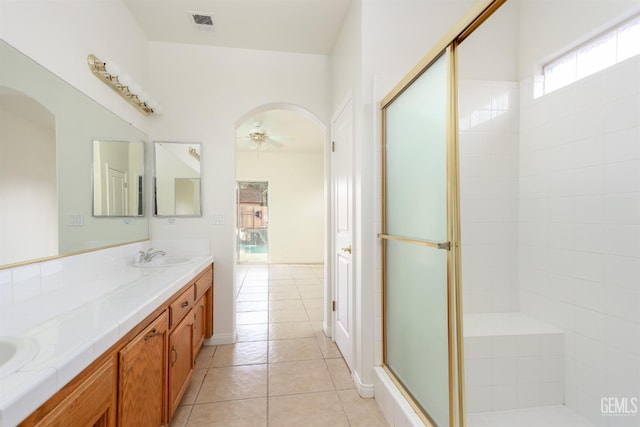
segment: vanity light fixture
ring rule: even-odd
[[[89,54],[87,59],[89,67],[95,76],[105,83],[142,113],[146,115],[156,114],[160,114],[159,106],[155,100],[151,99],[147,93],[143,91],[139,84],[135,83],[131,77],[127,74],[122,72],[119,66],[113,62],[104,62],[92,54]]]
[[[199,153],[197,148],[190,146],[189,149],[189,154],[199,162],[200,160],[200,153]]]

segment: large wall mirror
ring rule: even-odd
[[[93,140],[93,216],[143,216],[144,194],[144,142]]]
[[[154,142],[155,160],[155,187],[154,192],[155,196],[154,215],[161,216],[178,217],[201,216],[201,179],[200,175],[201,171],[200,165],[201,143],[161,142]]]
[[[91,178],[93,141],[145,141],[147,136],[5,42],[0,39],[0,151],[0,267],[140,240],[148,239],[148,220],[144,218],[105,218],[92,216],[92,191]]]

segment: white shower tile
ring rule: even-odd
[[[601,281],[604,276],[604,255],[594,253],[580,252],[574,252],[574,276],[581,279],[595,281]]]
[[[466,408],[469,413],[483,412],[492,411],[492,387],[488,385],[485,386],[468,386],[465,388],[466,398]]]
[[[605,283],[640,291],[640,264],[636,258],[612,255],[607,255],[605,259]]]
[[[576,360],[587,365],[596,370],[602,370],[605,366],[605,349],[606,347],[604,342],[577,334],[575,338],[576,352]]]
[[[605,312],[605,307],[606,287],[600,282],[594,282],[586,280],[576,279],[575,282],[575,304],[581,307],[601,312]]]
[[[580,196],[583,195],[599,195],[604,193],[604,165],[598,165],[596,166],[586,167],[573,170],[573,180],[571,181],[572,187],[572,195]]]
[[[491,376],[493,385],[515,385],[517,382],[517,359],[514,357],[507,357],[505,358],[492,358],[492,371]]]
[[[604,342],[605,338],[605,315],[591,310],[579,307],[575,307],[575,331],[579,334],[597,341]]]
[[[631,225],[627,226],[621,226],[607,225],[605,228],[606,243],[605,244],[605,251],[609,254],[636,257],[636,258],[640,256],[640,226]]]
[[[607,315],[605,328],[606,338],[606,342],[611,346],[628,352],[637,356],[640,356],[640,341],[632,338],[640,336],[640,324],[637,322],[633,322],[608,316]]]
[[[640,205],[639,201],[640,195],[639,193],[623,193],[619,194],[606,195],[605,199],[605,217],[603,222],[607,224],[620,225],[640,225]]]
[[[541,398],[541,383],[526,383],[524,384],[518,384],[517,389],[517,403],[519,407],[531,407],[540,406]]]
[[[635,193],[640,192],[640,160],[635,159],[626,161],[605,165],[605,192],[608,194],[623,193]]]
[[[577,251],[599,253],[603,252],[605,245],[604,225],[595,223],[589,224],[578,224],[580,223],[574,225],[574,243],[573,248]]]
[[[640,158],[640,126],[636,126],[613,133],[607,135],[607,142],[605,145],[605,161],[608,163],[612,163],[631,160]]]
[[[628,96],[630,94],[638,93],[640,90],[640,82],[638,78],[640,74],[640,58],[636,57],[635,58],[631,58],[613,67],[611,67],[605,71],[605,80],[606,93],[610,100]]]
[[[518,384],[528,384],[539,383],[542,373],[542,360],[541,356],[526,356],[526,357],[517,357],[517,380]]]
[[[634,322],[640,322],[640,291],[636,290],[610,285],[606,287],[605,308],[606,314],[626,320]]]
[[[605,110],[605,132],[611,132],[630,128],[638,126],[640,117],[640,104],[637,93],[631,93],[631,94],[608,103]]]
[[[504,336],[495,336],[491,338],[492,353],[492,357],[497,358],[514,358],[517,354],[517,343],[518,345],[517,337],[512,335],[508,335]]]
[[[513,409],[517,407],[517,386],[514,384],[509,384],[507,385],[496,385],[491,388],[492,411],[497,411]]]
[[[518,357],[533,356],[540,356],[542,352],[541,345],[541,334],[531,334],[529,335],[522,335],[517,337],[517,353]]]
[[[568,165],[574,168],[580,168],[600,165],[604,163],[604,138],[596,133],[596,136],[585,138],[570,144],[572,153],[572,157],[571,161]],[[588,135],[592,135],[595,133],[591,133]]]

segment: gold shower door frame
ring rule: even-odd
[[[381,102],[382,125],[382,231],[378,236],[382,241],[382,285],[383,367],[387,373],[426,425],[435,427],[436,425],[431,418],[387,365],[387,350],[386,275],[387,271],[386,258],[386,246],[388,241],[400,241],[433,248],[447,250],[447,288],[449,412],[449,427],[464,427],[466,423],[465,415],[462,304],[461,279],[459,181],[457,91],[458,78],[457,71],[457,46],[508,0],[477,0],[466,14],[392,90]],[[446,170],[447,200],[447,241],[440,243],[408,239],[404,237],[387,234],[386,193],[387,177],[385,148],[386,144],[387,120],[386,115],[388,107],[446,52],[448,59],[446,134],[446,148],[447,166]]]

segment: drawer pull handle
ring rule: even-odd
[[[189,301],[185,301],[181,304],[181,308],[184,308],[189,306]]]
[[[158,328],[154,328],[150,333],[146,334],[144,338],[145,340],[145,341],[150,339],[158,335],[160,335],[160,332],[156,329]]]
[[[174,359],[172,360],[171,365],[173,367],[177,361],[178,357],[178,353],[175,346],[171,346],[173,347],[171,349],[174,355]]]

